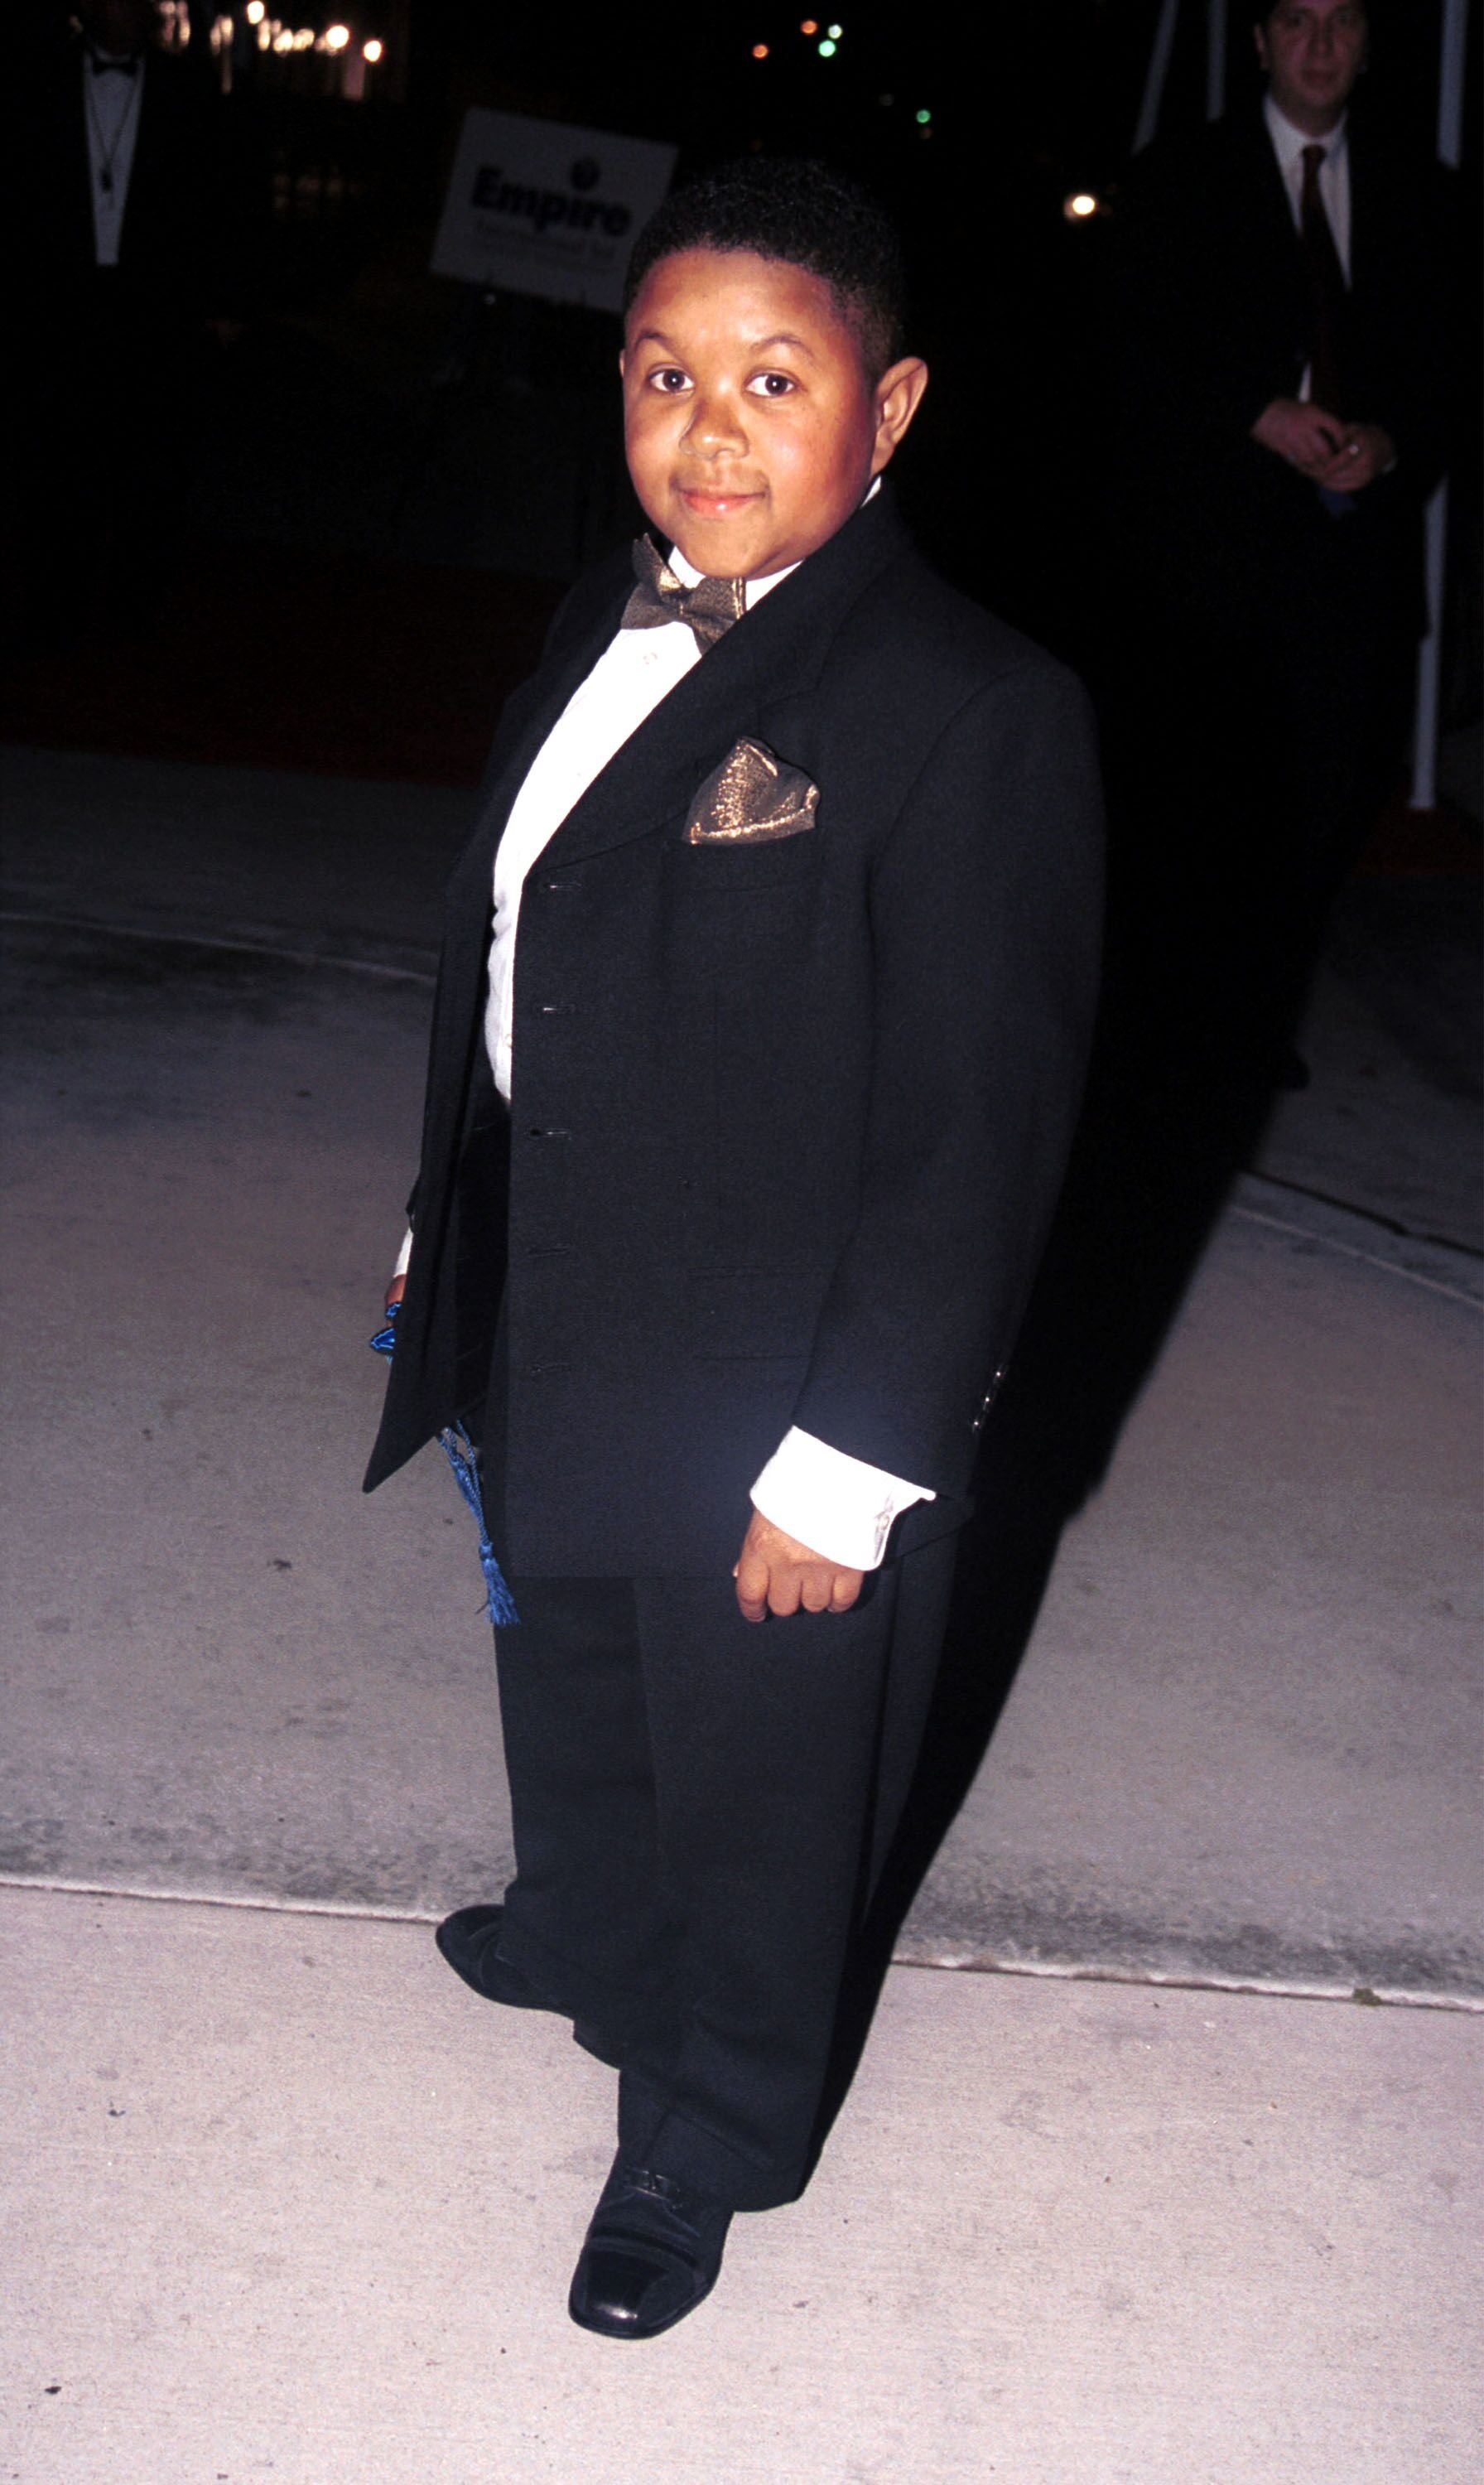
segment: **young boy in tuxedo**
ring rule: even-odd
[[[473,839],[450,883],[405,1297],[369,1489],[452,1417],[475,1410],[489,1525],[521,1619],[497,1638],[518,1871],[500,1905],[466,1906],[439,1929],[443,1954],[479,1994],[571,2016],[580,2042],[618,2069],[618,2151],[571,2283],[573,2319],[611,2337],[652,2336],[688,2313],[715,2282],[732,2213],[786,2203],[807,2178],[845,1960],[901,1811],[922,1734],[970,1471],[1058,1190],[1090,1036],[1098,909],[1099,811],[1085,700],[1062,668],[940,582],[918,558],[879,479],[916,414],[929,374],[902,346],[899,252],[875,205],[820,166],[748,161],[674,196],[635,244],[621,366],[629,468],[656,535],[576,587],[557,616],[541,669],[504,711]]]

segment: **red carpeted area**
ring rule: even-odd
[[[1478,826],[1466,813],[1444,802],[1432,811],[1410,810],[1405,788],[1399,787],[1379,815],[1355,870],[1360,878],[1447,874],[1478,878],[1484,869]]]
[[[502,699],[535,666],[561,587],[490,572],[249,545],[197,544],[179,566],[158,614],[145,628],[97,633],[69,649],[13,665],[0,681],[0,739],[36,746],[454,785],[477,783]],[[1478,829],[1451,806],[1415,814],[1400,784],[1378,819],[1358,869],[1364,876],[1480,872]]]
[[[499,706],[511,688],[533,669],[561,588],[551,582],[515,579],[481,570],[373,561],[357,556],[288,552],[269,546],[200,544],[178,569],[156,616],[141,629],[98,632],[68,649],[13,664],[0,684],[0,739],[38,746],[458,785],[477,782]]]

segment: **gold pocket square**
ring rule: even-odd
[[[744,736],[735,744],[718,768],[703,782],[692,801],[686,827],[686,842],[692,844],[751,843],[787,837],[815,827],[820,791],[804,771],[783,760],[760,740]]]

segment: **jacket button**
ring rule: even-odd
[[[534,1138],[558,1139],[570,1138],[572,1134],[570,1130],[554,1127],[529,1126],[528,1134]]]

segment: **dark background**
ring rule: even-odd
[[[84,651],[22,651],[6,683],[3,729],[15,738],[466,781],[473,778],[499,696],[529,663],[559,587],[637,521],[620,457],[613,316],[473,289],[426,273],[446,174],[464,110],[477,102],[679,144],[679,175],[745,150],[819,152],[855,171],[885,198],[904,226],[932,392],[896,473],[911,519],[940,566],[1075,663],[1092,663],[1097,583],[1093,512],[1103,482],[1098,350],[1102,282],[1157,15],[1157,0],[987,0],[978,5],[843,9],[834,57],[800,34],[801,7],[500,7],[492,0],[349,0],[342,9],[272,0],[292,26],[344,24],[386,46],[360,101],[342,96],[343,63],[310,50],[282,59],[251,42],[239,0],[223,121],[243,219],[229,308],[243,323],[231,345],[204,347],[161,452],[181,474],[182,543],[164,607]],[[1380,1],[1364,105],[1406,122],[1427,145],[1435,128],[1441,0]],[[1479,648],[1478,492],[1471,451],[1455,471],[1445,676],[1446,720],[1475,715]],[[1204,114],[1205,9],[1185,0],[1160,125],[1170,129]],[[1229,9],[1228,108],[1249,104],[1259,90],[1246,9]],[[10,0],[16,48],[58,41],[64,14],[39,0]],[[195,8],[188,57],[214,93],[225,83],[211,9]],[[1471,13],[1465,187],[1477,200],[1478,11]],[[1477,347],[1459,358],[1460,439],[1478,437]],[[1099,215],[1070,223],[1063,201],[1081,188],[1098,195]]]

